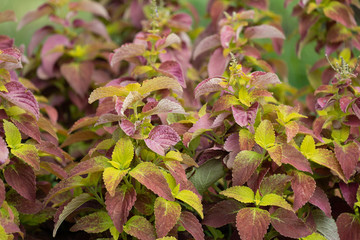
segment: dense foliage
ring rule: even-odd
[[[240,1],[210,0],[207,7],[209,23],[205,29],[199,25],[199,16],[193,5],[186,1],[124,0],[92,1],[50,0],[26,14],[18,23],[18,30],[41,17],[47,17],[51,22],[36,31],[28,46],[17,48],[9,36],[0,35],[0,239],[137,239],[146,240],[197,239],[241,239],[245,240],[278,239],[327,239],[360,240],[360,141],[360,82],[357,56],[360,49],[360,29],[354,11],[360,11],[360,3],[356,0],[300,0],[293,9],[293,16],[298,18],[300,39],[295,50],[299,55],[306,44],[315,43],[315,50],[325,56],[307,71],[310,85],[299,91],[288,85],[287,62],[270,57],[269,53],[280,54],[286,37],[281,26],[281,17],[268,9],[268,0]],[[0,23],[17,20],[13,11],[2,11],[0,15]],[[81,12],[91,13],[91,20],[81,18]],[[286,0],[285,7],[292,1]]]

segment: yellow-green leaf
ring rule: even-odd
[[[290,211],[294,211],[293,210],[290,204],[282,197],[276,194],[270,193],[271,194],[266,194],[261,200],[259,204],[261,206],[275,206],[283,208]]]
[[[225,196],[233,198],[237,200],[238,201],[245,203],[253,203],[255,200],[255,195],[253,191],[249,187],[243,186],[234,186],[229,188],[219,193]]]
[[[300,150],[303,155],[307,158],[310,159],[316,152],[315,146],[315,142],[312,136],[308,135],[306,135],[300,147]]]
[[[256,143],[260,145],[262,148],[267,149],[275,145],[275,132],[272,123],[268,120],[263,120],[257,128],[255,134],[255,139]]]
[[[126,169],[129,167],[134,156],[134,149],[133,145],[131,141],[128,137],[124,137],[119,140],[118,141],[115,146],[114,150],[112,154],[112,161],[118,162],[120,164],[120,168],[122,169]]]
[[[203,207],[199,198],[195,193],[189,190],[182,190],[174,197],[186,203],[192,207],[198,212],[202,219],[203,217],[204,219],[203,211]]]
[[[172,160],[181,161],[179,162],[183,161],[183,159],[181,153],[177,151],[170,151],[165,155],[165,159],[163,160]]]
[[[115,191],[117,186],[118,186],[122,179],[127,173],[129,170],[130,169],[123,170],[117,169],[113,167],[108,167],[104,169],[103,176],[103,180],[105,184],[105,186],[110,195],[113,196],[115,195]]]
[[[6,141],[10,148],[16,148],[20,146],[21,140],[21,134],[17,127],[12,123],[4,119],[3,122],[3,126],[5,133]]]
[[[107,86],[105,87],[100,87],[96,89],[91,93],[89,98],[88,101],[90,104],[102,98],[108,97],[119,96],[125,97],[128,95],[129,91],[124,87]]]
[[[160,77],[156,77],[152,79],[144,81],[142,85],[139,90],[139,93],[143,95],[157,90],[166,89],[171,89],[181,93],[182,92],[182,88],[181,86],[176,79],[168,77],[162,76]]]

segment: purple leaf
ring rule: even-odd
[[[286,210],[282,208],[278,208],[274,213],[272,213],[271,223],[272,225],[275,229],[277,231],[282,235],[286,237],[296,238],[300,238],[305,237],[311,234],[312,232],[301,219],[298,218],[294,212]]]
[[[185,31],[189,31],[191,29],[192,21],[192,17],[185,13],[178,13],[176,14],[175,14],[169,19],[168,24],[172,27]]]
[[[263,88],[271,84],[277,84],[281,83],[278,77],[275,73],[268,72],[268,73],[260,71],[256,71],[256,72],[251,73],[252,79],[251,81],[252,85],[257,86],[255,87]]]
[[[122,120],[121,119],[120,127],[124,132],[126,135],[131,136],[134,134],[135,134],[136,128],[135,130],[135,125],[130,121],[126,119]]]
[[[5,187],[4,183],[2,179],[0,179],[0,204],[2,205],[4,201],[6,196],[4,195],[6,194]]]
[[[13,119],[13,122],[18,129],[25,134],[30,137],[37,141],[39,144],[41,141],[39,128],[37,124],[37,123],[33,117],[27,114],[22,114]]]
[[[285,35],[278,29],[276,27],[264,24],[262,25],[251,27],[246,28],[244,32],[246,38],[250,39],[269,38],[278,38],[285,39]]]
[[[42,48],[40,56],[41,56],[42,64],[40,68],[38,69],[38,73],[41,73],[43,78],[46,79],[50,78],[54,76],[54,66],[57,60],[63,55],[63,51],[59,49],[63,47],[70,46],[70,42],[68,38],[66,36],[58,34],[56,34],[49,37],[48,37]]]
[[[223,87],[219,84],[223,82],[223,79],[221,78],[209,78],[199,83],[195,89],[195,98],[199,98],[202,95],[212,92],[223,90]]]
[[[237,213],[241,208],[242,204],[237,201],[229,199],[230,200],[224,200],[216,204],[206,213],[205,214],[204,221],[203,219],[202,224],[216,228],[217,228],[221,227],[230,223],[234,223],[236,221],[236,217]]]
[[[233,182],[233,186],[240,186],[246,183],[250,178],[254,172],[261,163],[263,159],[263,156],[257,152],[244,150],[239,153],[238,154],[235,159],[234,162],[232,176]]]
[[[196,47],[193,54],[193,59],[195,59],[200,55],[205,52],[210,50],[216,47],[220,46],[221,42],[220,43],[220,38],[218,34],[214,34],[203,39],[201,41]]]
[[[224,144],[224,149],[229,152],[240,152],[239,138],[239,134],[237,133],[233,133],[227,138]]]
[[[334,148],[336,157],[340,164],[346,178],[346,180],[350,179],[351,176],[355,173],[355,169],[359,160],[360,156],[360,151],[359,147],[355,142],[351,142],[343,146],[338,144],[334,141],[335,150]]]
[[[326,194],[321,188],[317,186],[312,196],[309,201],[312,204],[320,208],[327,216],[331,218],[331,207],[328,198]]]
[[[28,48],[27,52],[29,56],[33,54],[33,53],[36,48],[45,37],[53,33],[54,33],[54,28],[51,26],[45,26],[39,29],[34,33],[28,46]]]
[[[39,108],[38,103],[35,98],[34,95],[19,82],[10,82],[5,84],[5,86],[8,91],[9,92],[0,92],[0,95],[8,101],[25,110],[29,112],[35,116],[38,120],[40,114],[39,112]]]
[[[181,140],[179,135],[169,126],[165,125],[159,125],[152,129],[149,134],[149,138],[144,140],[147,146],[152,150],[160,155],[164,156],[165,154],[165,150],[174,145]]]
[[[222,27],[220,31],[220,38],[221,44],[224,49],[227,48],[229,48],[229,44],[232,38],[235,37],[235,32],[231,26],[227,25],[226,25]]]
[[[97,2],[85,0],[82,0],[78,2],[72,2],[69,4],[69,8],[70,10],[81,11],[89,12],[102,17],[108,20],[110,19],[109,15],[107,11],[103,5]]]
[[[146,48],[144,45],[140,45],[131,43],[126,43],[128,44],[124,44],[119,48],[114,50],[114,54],[111,56],[110,57],[110,63],[113,68],[115,65],[116,64],[123,60],[140,56],[145,52]]]
[[[126,222],[126,223],[124,227],[124,231],[128,234],[140,240],[154,240],[156,239],[153,225],[144,217],[136,215],[132,217]]]
[[[230,58],[229,56],[225,57],[224,58],[223,52],[223,48],[217,48],[213,53],[210,58],[208,65],[208,74],[209,78],[212,78],[218,76],[222,76],[229,62]]]
[[[88,160],[78,163],[69,173],[69,177],[72,177],[86,174],[103,171],[106,166],[106,162],[109,160],[106,157],[102,156],[97,156],[99,157],[92,158]]]
[[[36,179],[35,174],[32,168],[24,163],[16,162],[16,163],[7,167],[4,172],[4,175],[6,182],[22,196],[27,199],[31,201],[35,201],[36,195]]]
[[[86,22],[82,20],[78,19],[77,19],[73,21],[74,28],[75,27],[80,27],[92,32],[98,35],[103,37],[107,41],[111,41],[111,39],[104,24],[100,21],[96,19],[93,20],[89,22]]]
[[[184,76],[183,71],[180,64],[178,62],[174,61],[166,61],[162,63],[161,64],[158,69],[158,71],[166,76],[171,77],[177,79],[180,85],[184,88],[186,88],[186,82]]]
[[[180,217],[181,211],[181,206],[178,202],[168,201],[160,197],[159,197],[155,200],[154,207],[155,222],[157,237],[160,238],[166,236],[169,232],[175,225]]]
[[[297,171],[293,173],[293,178],[291,181],[291,186],[294,192],[294,202],[293,207],[295,211],[302,207],[305,203],[307,203],[312,196],[314,192],[316,187],[316,183],[314,179],[310,176],[304,173]]]
[[[349,28],[351,28],[357,25],[357,24],[354,18],[353,11],[350,7],[340,2],[334,1],[331,2],[325,6],[323,10],[325,15],[326,16],[331,19],[342,24],[343,25]]]
[[[336,224],[338,228],[338,232],[341,240],[350,240],[360,239],[360,222],[359,217],[353,214],[349,213],[343,213],[341,214],[340,214],[336,221]]]
[[[237,213],[236,220],[236,226],[240,236],[242,240],[262,240],[267,231],[271,219],[268,211],[257,208],[243,208]]]
[[[181,214],[179,222],[186,230],[187,231],[193,236],[195,240],[204,240],[204,233],[201,225],[199,221],[192,213],[187,211],[183,211]]]
[[[60,69],[61,73],[75,92],[79,95],[83,97],[87,94],[89,86],[90,86],[92,75],[94,69],[94,65],[93,63],[89,61],[85,61],[85,62],[78,63],[74,62],[75,63],[62,64]]]
[[[339,185],[341,192],[343,197],[350,207],[354,207],[355,202],[357,201],[356,197],[358,188],[359,188],[359,184],[355,182],[350,183],[346,184],[344,182],[340,182]]]
[[[198,120],[189,130],[190,133],[193,133],[197,131],[197,130],[204,129],[208,129],[212,126],[213,122],[210,118],[211,114],[209,112],[201,117]]]
[[[18,68],[22,68],[21,59],[21,55],[22,55],[19,49],[11,47],[9,48],[1,49],[0,52],[0,68],[3,68],[9,71],[11,71]],[[16,79],[17,79],[16,73],[15,75]],[[13,77],[14,76],[11,76],[11,80]]]
[[[9,151],[7,147],[7,145],[2,137],[0,135],[0,165],[4,164],[8,159],[9,155]]]
[[[26,214],[35,214],[41,211],[42,207],[42,203],[39,200],[31,201],[25,198],[24,198],[16,192],[14,191],[8,191],[7,196],[7,201],[13,206],[21,213]]]
[[[260,186],[260,192],[262,195],[263,196],[271,193],[276,194],[282,196],[283,193],[288,183],[291,179],[291,177],[287,175],[283,174],[275,174],[264,178]]]
[[[17,30],[19,30],[26,25],[30,23],[43,16],[48,15],[54,11],[54,9],[50,4],[46,3],[42,5],[36,10],[32,11],[30,11],[26,14],[24,16],[20,21],[17,27]]]
[[[258,106],[259,105],[258,102],[256,102],[247,109],[249,110],[245,110],[240,106],[236,107],[234,106],[230,107],[232,108],[233,115],[236,122],[239,126],[244,127],[249,126],[247,125],[252,125],[255,123],[255,119],[257,114]]]
[[[113,221],[114,225],[119,232],[121,233],[123,230],[123,226],[126,222],[130,212],[136,200],[136,191],[132,188],[121,187],[116,189],[115,194],[114,196],[111,196],[107,191],[105,199],[106,208],[108,212],[109,215]]]
[[[286,164],[290,164],[300,171],[304,171],[307,172],[312,173],[312,172],[309,161],[302,155],[300,151],[299,151],[294,147],[288,144],[284,144],[283,146],[282,144],[282,157],[281,162]]]

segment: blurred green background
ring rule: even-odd
[[[299,38],[297,33],[298,23],[296,18],[291,16],[292,8],[296,3],[298,1],[294,1],[286,8],[284,8],[284,0],[270,0],[270,9],[278,14],[282,15],[282,20],[283,28],[287,37],[285,41],[281,57],[272,52],[271,57],[283,59],[287,63],[289,75],[288,74],[289,84],[298,88],[308,85],[308,82],[306,74],[306,66],[312,66],[321,56],[314,51],[314,44],[307,45],[302,51],[299,59],[295,51],[296,47],[296,43]],[[16,31],[17,23],[11,22],[7,22],[0,25],[0,34],[9,36],[15,39],[15,43],[18,47],[22,44],[28,45],[31,37],[36,30],[49,22],[46,18],[42,18],[26,26],[22,30]],[[11,10],[15,11],[18,21],[23,17],[26,12],[34,10],[46,0],[0,0],[0,11]],[[200,17],[204,18],[206,14],[206,7],[208,0],[187,0],[190,2],[198,9]],[[202,21],[202,23],[206,23],[208,21]]]

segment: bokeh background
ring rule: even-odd
[[[282,22],[286,37],[281,57],[274,53],[272,53],[270,57],[283,59],[288,65],[288,79],[290,84],[296,88],[300,88],[308,85],[308,81],[306,73],[306,69],[314,64],[324,53],[317,54],[314,50],[315,43],[306,45],[302,51],[300,57],[297,56],[295,51],[296,47],[296,43],[299,38],[297,31],[298,25],[297,19],[291,16],[292,8],[298,1],[294,1],[286,8],[284,8],[284,0],[270,0],[270,9],[278,14],[282,16]],[[15,39],[16,46],[19,46],[23,44],[27,46],[34,32],[39,28],[49,22],[46,18],[42,18],[26,26],[22,30],[16,31],[17,23],[11,22],[7,22],[0,25],[0,34],[9,36]],[[44,0],[0,0],[0,11],[11,10],[15,11],[18,21],[29,11],[34,10],[40,5],[46,1]],[[197,9],[202,19],[201,23],[205,28],[206,22],[206,5],[209,0],[181,0],[191,2]],[[84,13],[83,18],[90,18],[90,15]]]

